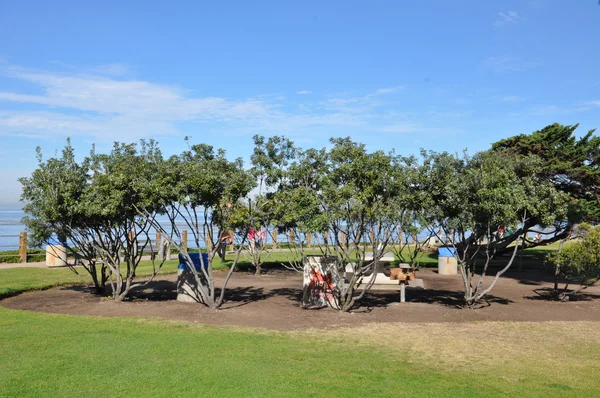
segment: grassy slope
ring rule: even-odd
[[[354,342],[358,336],[347,330],[348,336],[335,332],[282,333],[233,328],[213,327],[148,319],[75,317],[9,310],[0,307],[0,370],[0,396],[91,396],[100,393],[116,397],[159,396],[352,396],[538,396],[542,395],[591,396],[596,393],[600,369],[584,361],[585,367],[578,365],[582,355],[599,355],[600,343],[596,340],[580,347],[581,340],[569,341],[556,361],[547,358],[509,361],[496,364],[483,362],[478,366],[440,365],[435,357],[419,360],[409,342],[399,349]],[[428,325],[417,325],[411,331],[417,336],[427,336]],[[546,330],[538,331],[531,327],[525,332],[543,341]],[[389,337],[372,328],[384,342]]]

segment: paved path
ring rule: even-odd
[[[31,262],[27,263],[0,263],[0,269],[19,268],[48,268],[45,262]]]
[[[54,267],[48,267],[45,261],[41,262],[37,262],[19,263],[0,263],[0,269],[21,268],[51,268],[53,269],[68,268],[68,266]],[[151,260],[150,256],[142,256],[142,260]],[[71,265],[73,263],[73,259],[69,257],[68,261]],[[174,256],[172,258],[176,260],[177,256]]]

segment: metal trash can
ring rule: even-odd
[[[66,247],[59,242],[56,238],[50,238],[47,243],[46,248],[46,265],[49,267],[58,267],[67,266],[67,254]]]
[[[193,272],[188,265],[184,255],[180,253],[178,257],[179,258],[177,288],[177,301],[188,302],[200,302],[200,296],[195,278]],[[201,269],[202,265],[200,259],[200,253],[188,253],[197,272],[202,272]],[[208,253],[202,253],[202,261],[205,269],[208,268]]]
[[[438,250],[438,275],[457,275],[457,260],[455,256],[456,254],[456,249],[451,247],[440,247]]]

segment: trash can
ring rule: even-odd
[[[456,254],[456,249],[451,247],[440,247],[438,250],[438,274],[443,275],[457,275],[457,260],[455,256]]]
[[[178,275],[177,288],[177,301],[188,302],[200,302],[201,300],[196,281],[193,272],[187,263],[184,255],[180,253],[179,256]],[[201,269],[202,265],[200,259],[200,253],[188,253],[191,259],[197,272],[202,272]],[[208,268],[208,253],[202,253],[202,261],[205,269]]]
[[[50,238],[47,243],[46,248],[46,265],[49,267],[59,267],[67,265],[67,254],[66,247],[59,242],[56,238]]]

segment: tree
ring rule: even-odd
[[[302,211],[297,207],[290,225],[300,226],[328,234],[324,244],[324,254],[336,256],[340,259],[338,273],[346,276],[346,266],[353,272],[346,282],[335,286],[335,299],[331,306],[344,311],[350,311],[372,286],[375,280],[375,270],[379,260],[387,249],[396,220],[393,201],[398,193],[394,179],[393,154],[387,154],[381,151],[369,153],[363,144],[356,143],[349,138],[330,139],[333,146],[329,151],[306,151],[291,168],[287,183],[289,198],[305,197],[306,211]],[[369,240],[373,231],[373,243]]]
[[[84,226],[85,221],[81,210],[83,205],[82,200],[86,188],[89,183],[89,165],[87,161],[80,165],[75,159],[75,152],[68,139],[61,157],[53,157],[44,162],[40,147],[36,148],[38,164],[38,168],[34,170],[30,177],[23,177],[18,180],[22,185],[22,191],[21,200],[24,204],[23,210],[26,215],[22,221],[29,232],[29,238],[31,246],[43,246],[54,234],[63,246],[67,247],[69,254],[74,255],[83,260],[81,264],[90,275],[97,293],[104,293],[108,276],[106,266],[103,262],[98,266],[97,261],[99,257],[92,239],[87,238],[92,231]]]
[[[424,153],[423,171],[428,175],[426,188],[431,194],[431,199],[427,206],[427,214],[431,221],[431,230],[441,229],[450,239],[450,243],[455,250],[459,270],[463,280],[465,305],[471,307],[490,292],[498,280],[511,266],[522,241],[517,241],[511,249],[513,254],[503,267],[497,272],[486,287],[484,281],[492,260],[504,246],[504,239],[496,233],[501,228],[511,228],[516,236],[522,236],[532,219],[547,226],[566,216],[567,195],[555,189],[553,184],[540,178],[539,171],[542,162],[537,157],[513,157],[495,152],[482,152],[470,157],[465,154],[462,158],[445,153]]]
[[[219,250],[220,237],[235,227],[234,218],[238,202],[247,195],[255,185],[252,176],[243,169],[243,163],[240,158],[229,162],[223,149],[216,150],[211,146],[197,143],[181,154],[161,163],[159,168],[153,173],[152,192],[147,203],[137,208],[138,213],[149,217],[154,206],[160,205],[160,211],[169,220],[168,225],[162,225],[151,217],[153,227],[163,232],[165,237],[182,255],[195,280],[197,301],[211,308],[217,308],[223,303],[226,286],[238,260],[244,241],[240,241],[234,262],[221,287],[220,294],[217,298],[213,272],[213,260]],[[200,255],[200,268],[196,269],[187,249],[187,242],[183,233],[184,229],[190,231],[195,245],[199,251],[204,246],[208,256],[208,265]]]
[[[555,267],[555,282],[551,297],[563,301],[575,298],[577,294],[600,281],[600,228],[583,223],[577,229],[577,235],[580,239],[570,244],[563,247],[559,250],[548,255],[548,259]],[[563,279],[566,281],[564,287],[559,288],[559,279]],[[574,290],[569,290],[571,283],[580,285]]]
[[[581,222],[600,222],[600,167],[600,137],[593,135],[595,130],[591,130],[579,139],[574,135],[578,125],[566,126],[555,123],[529,135],[523,134],[504,139],[493,144],[491,150],[510,156],[519,156],[524,157],[537,156],[542,162],[536,172],[537,177],[541,180],[552,183],[556,189],[569,195],[571,199],[569,211],[562,223],[555,225],[554,231],[538,242],[527,241],[522,245],[523,249],[540,245],[544,245],[561,240],[567,237],[574,224]],[[536,227],[540,220],[531,217],[524,227],[525,232],[537,232]],[[505,238],[503,244],[504,248],[515,241],[519,236],[512,234]]]
[[[395,256],[403,263],[407,263],[414,267],[418,265],[417,258],[423,250],[425,245],[430,245],[432,237],[428,238],[424,241],[419,240],[418,235],[430,225],[425,214],[423,205],[429,201],[429,192],[424,186],[426,176],[420,168],[418,161],[415,157],[410,157],[397,157],[394,162],[395,171],[394,178],[394,183],[396,187],[396,194],[392,202],[395,214],[395,226],[392,230],[391,241],[393,243],[390,247]]]
[[[312,243],[321,250],[321,254],[325,255],[327,251],[324,231],[328,231],[328,223],[317,194],[316,193],[321,185],[322,177],[327,174],[327,153],[325,149],[318,150],[312,148],[305,150],[297,149],[293,160],[286,169],[284,183],[280,185],[271,198],[273,205],[273,221],[278,231],[284,233],[287,238],[286,260],[284,266],[298,272],[304,272],[304,259],[307,254],[307,246],[309,235]]]
[[[256,275],[260,275],[262,271],[262,265],[269,257],[274,247],[266,245],[262,235],[269,235],[272,242],[274,231],[272,227],[275,221],[276,201],[275,194],[285,182],[287,175],[287,167],[296,154],[297,150],[292,141],[282,136],[276,136],[267,138],[257,135],[253,137],[255,145],[251,157],[251,172],[258,182],[258,193],[240,215],[251,228],[251,234],[249,241],[248,257],[256,271]]]
[[[152,244],[149,235],[151,222],[157,211],[156,206],[148,206],[148,216],[140,217],[134,209],[146,200],[139,190],[151,180],[153,165],[161,156],[155,142],[141,142],[139,152],[136,144],[122,144],[116,143],[109,154],[98,154],[93,151],[80,165],[75,161],[73,149],[68,141],[61,158],[52,158],[44,163],[39,152],[39,165],[30,178],[22,178],[24,211],[31,216],[26,218],[26,224],[39,243],[55,233],[73,255],[82,259],[81,263],[90,274],[99,293],[103,293],[106,281],[110,281],[112,299],[122,301],[132,289],[145,283],[134,283],[137,267],[147,246]],[[161,263],[155,269],[150,281],[160,269]]]
[[[113,298],[117,301],[123,300],[133,288],[146,284],[153,279],[164,262],[164,258],[156,267],[150,279],[143,283],[133,284],[137,268],[146,250],[154,251],[151,235],[154,220],[162,205],[152,200],[154,174],[162,161],[162,155],[156,141],[142,141],[138,144],[114,143],[111,152],[106,154],[91,153],[89,157],[91,180],[85,192],[82,203],[86,206],[82,209],[84,218],[94,231],[93,241],[100,256],[108,267]],[[137,207],[146,207],[147,214],[141,217],[137,211]]]

